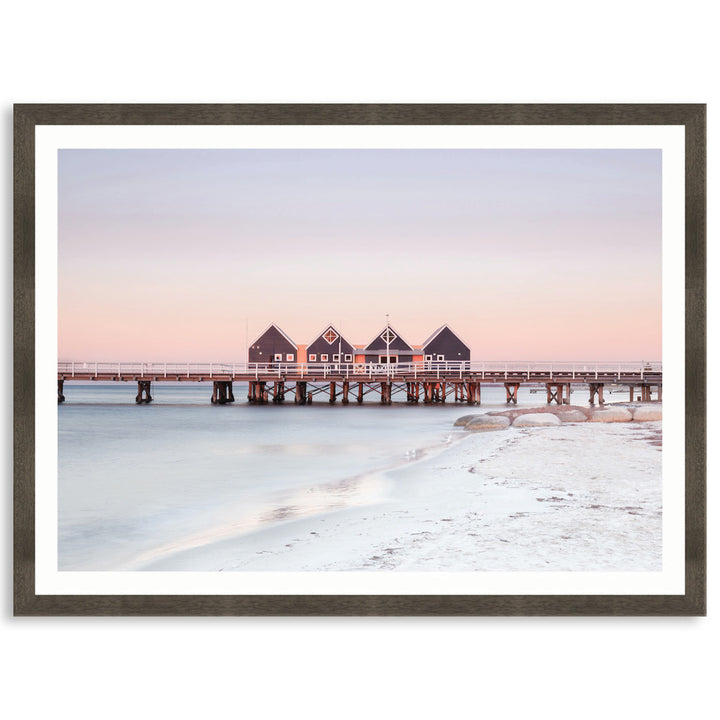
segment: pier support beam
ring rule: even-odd
[[[295,404],[305,405],[307,401],[307,383],[299,381],[296,383],[295,394]]]
[[[521,383],[508,383],[504,383],[506,391],[506,404],[511,404],[509,403],[517,404],[517,393]]]
[[[481,384],[478,382],[468,382],[466,388],[467,396],[467,400],[468,404],[475,405],[479,405],[481,400]]]
[[[329,402],[333,405],[336,401],[336,383],[331,381],[329,385]]]
[[[589,404],[594,405],[596,394],[598,399],[599,404],[603,405],[604,403],[603,391],[604,385],[603,383],[589,383],[589,387],[590,395]]]
[[[571,404],[571,385],[569,382],[566,386],[565,398],[563,399],[563,403],[566,404]]]
[[[381,404],[391,404],[391,400],[392,384],[389,382],[381,382]]]
[[[65,401],[65,397],[63,393],[64,387],[64,380],[62,379],[58,379],[58,403],[61,403]]]
[[[633,402],[634,400],[634,386],[630,385],[629,388],[629,402]]]
[[[268,402],[268,393],[265,388],[266,384],[265,381],[256,381],[249,381],[248,401],[251,403],[264,403]],[[232,390],[230,387],[230,394],[232,394]]]
[[[547,399],[547,404],[551,404],[553,400],[559,405],[563,405],[563,394],[564,384],[556,383],[546,383]]]
[[[358,382],[357,398],[357,402],[362,405],[363,399],[363,384],[361,381],[359,384]]]
[[[274,386],[273,403],[280,403],[284,401],[284,396],[285,390],[283,381],[275,381]]]
[[[419,403],[420,387],[420,383],[416,382],[411,382],[407,384],[408,390],[408,401],[412,403]]]
[[[657,399],[660,403],[662,400],[662,384],[659,384],[658,387],[658,397]]]
[[[349,395],[350,385],[349,381],[343,381],[342,390],[342,404],[349,404]]]
[[[136,398],[136,404],[146,403],[150,403],[152,401],[151,392],[151,381],[147,380],[138,380],[138,392]]]
[[[211,398],[211,402],[214,404],[224,404],[234,402],[234,397],[232,389],[232,381],[213,381],[213,392]]]

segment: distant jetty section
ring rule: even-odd
[[[629,401],[639,400],[645,402],[662,400],[662,364],[658,362],[483,362],[432,360],[408,362],[373,362],[352,357],[353,362],[320,362],[306,363],[274,361],[259,363],[205,363],[58,362],[58,403],[65,401],[66,381],[103,381],[137,383],[136,403],[140,404],[152,402],[152,384],[159,382],[191,382],[212,383],[211,403],[223,405],[234,402],[233,384],[248,383],[247,401],[253,404],[282,403],[289,401],[305,406],[321,396],[331,403],[361,403],[371,394],[378,392],[382,405],[402,400],[408,403],[443,403],[450,401],[481,405],[482,387],[504,385],[507,404],[516,404],[520,386],[545,388],[547,404],[569,405],[571,389],[587,388],[589,405],[604,404],[604,388],[609,385],[627,387]]]

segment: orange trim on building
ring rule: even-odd
[[[302,364],[307,364],[307,345],[297,345],[297,363]]]

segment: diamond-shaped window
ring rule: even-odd
[[[325,339],[328,344],[332,344],[338,338],[338,334],[333,331],[335,330],[329,329],[324,333],[323,338]]]
[[[381,335],[381,339],[388,344],[390,344],[396,339],[397,335],[390,329],[386,329]]]

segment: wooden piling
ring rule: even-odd
[[[506,391],[506,404],[511,404],[509,403],[517,404],[517,393],[521,383],[508,383],[504,383]]]
[[[285,390],[284,385],[284,381],[274,381],[273,403],[282,403],[284,400],[284,394]]]
[[[295,404],[305,405],[307,401],[307,383],[302,381],[297,381],[295,391]]]
[[[361,381],[358,385],[357,398],[357,402],[362,405],[363,399],[363,384]]]
[[[336,400],[336,383],[332,381],[331,381],[329,385],[329,403],[334,404]]]
[[[136,396],[136,404],[146,403],[150,403],[152,401],[151,392],[151,381],[145,380],[138,380],[138,392]]]
[[[547,399],[547,404],[551,404],[555,400],[556,404],[561,405],[563,404],[563,394],[564,384],[558,383],[546,383]]]
[[[213,392],[211,398],[211,402],[214,404],[225,404],[230,402],[234,402],[234,398],[232,390],[232,381],[226,381],[213,381]]]
[[[62,379],[58,379],[58,403],[61,403],[65,401],[65,397],[63,393],[64,387],[64,380]]]
[[[590,396],[589,403],[590,405],[594,405],[594,399],[597,394],[599,404],[603,405],[604,403],[603,391],[604,385],[603,383],[589,383]]]
[[[343,381],[342,394],[342,404],[349,404],[349,393],[350,385],[349,381]]]

